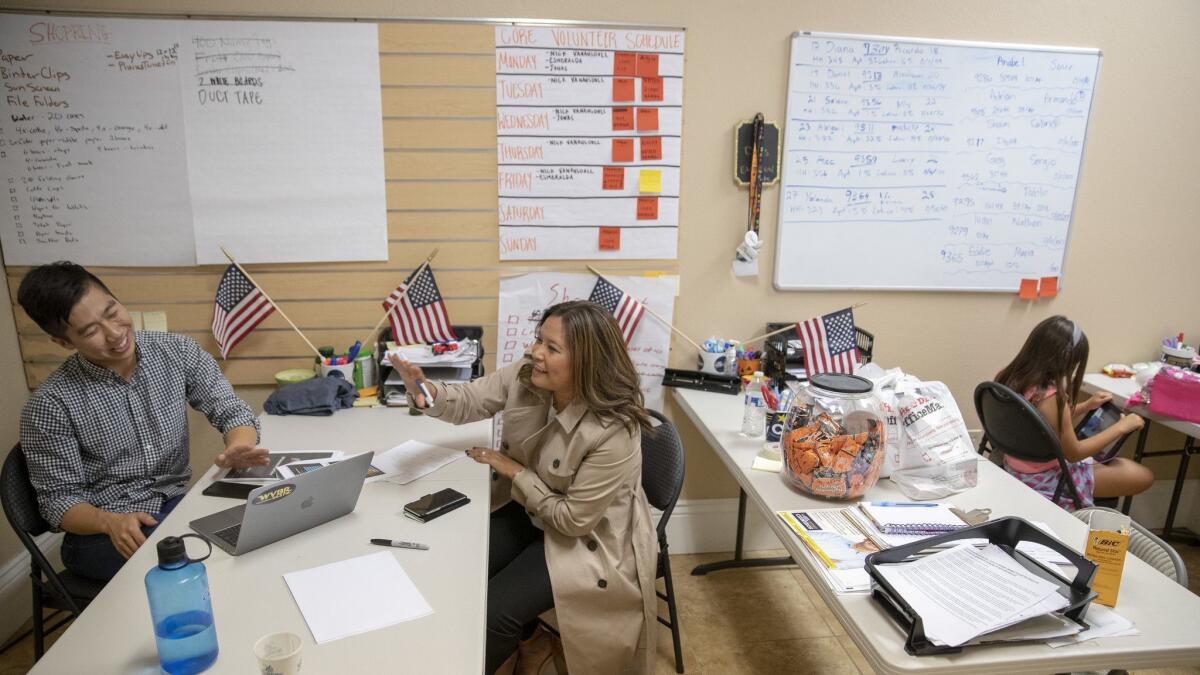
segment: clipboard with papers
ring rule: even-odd
[[[988,635],[981,635],[972,640],[948,641],[933,638],[926,631],[933,617],[925,617],[913,607],[918,599],[902,591],[903,587],[894,571],[905,566],[928,563],[934,556],[917,557],[921,552],[933,547],[944,546],[960,540],[985,539],[993,545],[992,552],[1000,551],[1006,563],[1011,559],[1035,583],[1051,589],[1049,595],[1055,608],[1047,613],[1061,623],[1074,625],[1077,631],[1088,627],[1085,618],[1090,603],[1098,595],[1090,588],[1097,566],[1052,536],[1020,518],[1008,517],[870,554],[866,559],[865,568],[874,584],[872,595],[906,633],[905,648],[909,654],[920,655],[957,653],[965,646],[985,642]],[[1066,579],[1017,547],[1020,542],[1031,542],[1042,545],[1059,554],[1075,567],[1073,579]],[[1015,636],[996,630],[996,641],[1017,641],[1037,638]],[[973,547],[958,547],[964,550],[976,551]],[[1039,614],[1034,611],[1025,616],[1035,617]]]

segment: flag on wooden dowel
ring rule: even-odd
[[[219,283],[216,293],[212,325],[212,332],[218,344],[223,359],[227,358],[229,353],[241,340],[274,311],[274,307],[270,301],[251,280],[236,265],[231,264],[226,269]]]
[[[821,373],[830,372],[853,374],[855,365],[860,361],[855,336],[855,327],[852,308],[848,308],[819,317],[815,317],[797,324],[797,331],[804,349],[805,365],[808,376]]]
[[[598,276],[597,282],[588,299],[610,312],[616,320],[621,331],[626,344],[629,344],[638,325],[646,310],[643,304],[635,298],[609,282],[603,276]]]
[[[394,339],[401,344],[413,344],[457,340],[457,336],[452,329],[447,310],[430,267],[422,265],[382,302],[392,328]]]

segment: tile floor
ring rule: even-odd
[[[728,570],[697,578],[689,574],[694,565],[728,558],[730,554],[671,555],[681,618],[684,665],[687,675],[779,675],[784,673],[846,675],[873,675],[873,671],[801,571],[792,567]],[[0,675],[14,675],[27,672],[33,662],[30,637],[0,656]],[[659,626],[657,675],[668,675],[675,672],[669,631]],[[1177,547],[1188,564],[1192,592],[1200,591],[1200,547],[1181,545]],[[1137,675],[1200,675],[1200,663],[1196,667],[1137,671]],[[783,551],[757,553],[753,556],[783,555]]]

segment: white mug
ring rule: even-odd
[[[253,650],[258,663],[259,672],[263,675],[297,675],[301,670],[302,639],[292,632],[279,632],[263,636],[255,644]]]

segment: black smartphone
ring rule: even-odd
[[[442,515],[467,504],[471,501],[467,496],[451,488],[446,488],[437,492],[425,495],[419,499],[404,505],[404,515],[420,522],[427,522]]]

